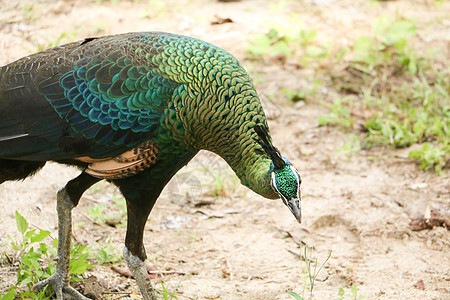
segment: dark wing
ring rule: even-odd
[[[0,69],[0,157],[31,160],[57,160],[85,156],[94,158],[111,157],[131,148],[141,142],[150,139],[159,125],[163,112],[179,84],[163,76],[155,64],[143,59],[141,45],[132,42],[131,35],[119,35],[95,39],[90,39],[47,50],[16,61]],[[145,44],[147,52],[151,45]],[[158,53],[155,48],[154,55]]]

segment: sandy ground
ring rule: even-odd
[[[353,284],[368,299],[450,299],[450,233],[444,226],[422,231],[411,231],[410,218],[423,216],[427,208],[448,206],[450,190],[449,177],[418,170],[416,165],[405,157],[405,150],[376,149],[348,155],[336,152],[347,142],[347,135],[334,128],[318,127],[317,118],[328,111],[315,103],[302,106],[276,105],[263,96],[275,145],[300,171],[303,177],[303,223],[299,225],[280,201],[266,200],[240,186],[228,166],[218,157],[203,151],[177,175],[165,189],[151,215],[146,227],[145,243],[149,259],[161,271],[173,271],[189,275],[169,274],[158,277],[171,290],[179,283],[179,299],[293,299],[286,292],[301,292],[303,284],[303,263],[299,256],[304,243],[315,250],[312,256],[323,262],[331,249],[332,256],[319,275],[314,290],[314,299],[336,299],[339,288],[349,289]],[[195,36],[223,47],[236,55],[257,79],[257,87],[262,95],[280,95],[279,88],[305,89],[313,82],[303,71],[275,64],[257,64],[245,59],[244,51],[249,34],[263,32],[274,21],[283,21],[287,10],[277,10],[266,1],[246,1],[227,3],[212,1],[121,1],[117,3],[93,1],[4,1],[0,2],[0,61],[2,65],[55,43],[62,43],[90,36],[133,31],[161,30]],[[386,12],[415,19],[425,46],[432,45],[449,45],[450,7],[448,1],[439,7],[431,1],[387,1],[380,4],[368,4],[364,1],[314,1],[288,2],[287,11],[294,11],[304,23],[344,42],[368,29],[372,18]],[[8,182],[0,186],[0,243],[7,240],[7,235],[18,237],[13,212],[18,210],[34,227],[52,231],[52,238],[57,236],[56,191],[79,172],[75,169],[49,164],[33,178],[19,183]],[[74,212],[74,235],[79,243],[112,242],[120,254],[126,229],[95,224],[87,210],[103,202],[107,206],[111,199],[121,197],[117,191],[104,182],[87,192]],[[117,292],[108,299],[117,299],[137,290],[133,280],[122,277],[107,266],[97,266],[86,274],[100,277],[106,293]],[[0,265],[0,292],[15,283],[17,269],[3,261]],[[212,197],[211,189],[221,177],[227,178],[226,196]],[[232,18],[233,23],[210,25],[218,18]],[[6,245],[0,251],[14,257],[14,251]],[[413,286],[423,280],[423,288]],[[63,31],[66,35],[58,39]]]

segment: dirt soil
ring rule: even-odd
[[[347,141],[347,134],[336,129],[318,126],[317,117],[329,111],[314,102],[301,106],[274,104],[267,95],[281,95],[279,89],[304,90],[312,84],[311,74],[277,62],[255,63],[246,58],[245,49],[249,35],[266,31],[272,22],[282,22],[291,11],[307,26],[344,43],[362,34],[368,34],[371,21],[380,14],[388,13],[414,19],[424,47],[440,46],[449,47],[450,5],[449,0],[439,6],[433,1],[383,1],[370,4],[366,1],[286,1],[285,9],[278,9],[266,1],[246,0],[234,2],[197,0],[173,1],[24,1],[2,0],[0,4],[0,65],[53,45],[92,36],[137,31],[168,31],[197,37],[220,46],[237,56],[255,79],[267,112],[274,143],[303,175],[303,224],[298,224],[281,201],[268,201],[240,186],[229,168],[221,159],[210,153],[202,152],[170,182],[159,199],[146,226],[145,243],[149,259],[162,274],[154,282],[162,281],[170,291],[178,284],[178,299],[293,299],[287,292],[302,292],[304,263],[300,260],[303,243],[314,249],[313,256],[323,262],[331,249],[332,255],[319,275],[314,290],[314,299],[336,299],[339,288],[349,289],[353,284],[368,299],[450,299],[450,233],[442,226],[414,232],[409,224],[413,218],[426,216],[430,209],[450,205],[450,177],[418,170],[417,165],[406,157],[405,150],[376,149],[347,154],[337,153]],[[22,182],[8,182],[0,186],[0,243],[8,241],[7,236],[20,237],[15,225],[14,210],[18,211],[28,220],[32,227],[52,231],[51,237],[57,237],[56,192],[69,180],[78,174],[78,170],[49,163],[39,174]],[[74,235],[78,243],[111,242],[119,254],[123,247],[125,228],[96,223],[88,210],[102,203],[106,206],[121,195],[106,183],[100,183],[84,195],[79,206],[74,211]],[[112,271],[108,265],[97,266],[85,275],[96,275],[109,299],[128,297],[138,290],[134,282]],[[0,267],[0,292],[15,283],[17,267],[3,261]],[[223,197],[213,197],[211,189],[220,184],[219,178],[227,178]],[[0,251],[14,258],[15,252],[6,244]],[[230,17],[233,22],[216,25],[210,23]],[[126,267],[122,258],[120,265]]]

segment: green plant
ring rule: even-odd
[[[341,150],[345,152],[364,147],[388,145],[398,148],[408,147],[414,144],[423,144],[422,149],[412,152],[408,157],[419,160],[421,169],[432,169],[439,173],[448,165],[450,137],[450,73],[447,68],[441,67],[442,62],[430,60],[440,55],[427,56],[415,51],[410,40],[416,36],[416,26],[411,21],[394,18],[388,15],[384,15],[372,21],[372,35],[358,38],[351,49],[350,63],[344,69],[344,73],[329,73],[334,80],[333,85],[341,93],[349,93],[362,95],[362,102],[348,97],[337,98],[331,106],[331,113],[321,116],[318,121],[320,125],[338,126],[346,130],[352,129],[357,118],[363,125],[362,129],[366,133],[359,144],[354,139]]]
[[[24,19],[27,20],[33,21],[37,19],[38,18],[37,11],[37,10],[34,4],[25,4],[24,6],[23,4],[23,9]]]
[[[348,137],[348,142],[346,142],[342,148],[338,149],[338,151],[336,152],[343,154],[347,154],[360,151],[361,149],[361,142],[359,137],[353,134],[349,134]]]
[[[91,208],[88,208],[88,212],[89,216],[93,218],[95,223],[101,224],[105,222],[106,217],[104,213],[105,208],[103,204],[104,203],[98,203],[95,207]]]
[[[16,211],[15,214],[16,222],[16,226],[21,236],[21,241],[15,241],[9,236],[13,250],[17,251],[20,258],[19,268],[17,281],[17,285],[25,285],[30,288],[33,284],[36,284],[39,280],[49,277],[54,269],[50,264],[52,257],[56,256],[56,252],[46,244],[40,242],[45,238],[50,235],[50,232],[42,230],[36,233],[36,229],[28,230],[29,225],[26,219]],[[42,296],[47,295],[48,297],[51,293],[50,289],[47,289],[41,292]],[[49,267],[50,268],[44,268],[39,262],[42,258]],[[38,243],[39,247],[35,250],[34,243]]]
[[[316,280],[321,270],[331,257],[332,251],[330,250],[328,255],[322,264],[318,265],[317,259],[312,259],[313,249],[305,245],[303,252],[304,263],[303,270],[303,286],[301,295],[295,292],[288,292],[288,294],[298,300],[306,299],[305,296],[308,283],[309,280],[309,296],[311,300],[312,298]]]
[[[409,157],[414,159],[418,159],[420,162],[420,168],[426,170],[430,169],[434,169],[438,173],[443,173],[442,169],[445,167],[450,151],[450,145],[448,144],[445,146],[437,147],[427,142],[422,145],[422,148],[419,150],[414,150],[409,153]]]
[[[303,91],[297,91],[289,89],[281,89],[280,91],[287,96],[288,101],[293,102],[297,102],[306,100],[307,94],[307,92]]]
[[[117,226],[119,227],[124,225],[126,217],[126,204],[124,198],[118,197],[113,196],[112,202],[107,202],[107,206],[101,202],[92,208],[88,208],[88,212],[89,216],[93,218],[94,222],[98,224],[107,224],[111,226]]]
[[[299,91],[285,88],[280,89],[280,92],[286,95],[288,102],[289,103],[303,101],[307,101],[311,98],[313,98],[318,94],[318,90],[321,84],[321,80],[317,78],[316,78],[308,89]]]
[[[328,57],[330,45],[326,42],[318,40],[318,30],[306,28],[293,13],[287,19],[287,23],[275,23],[265,34],[256,34],[250,37],[246,50],[249,54],[255,57],[268,56],[279,56],[287,58],[295,55],[301,65],[306,65],[312,62]]]
[[[308,254],[308,248],[305,244],[304,250],[305,260],[305,276],[306,274],[310,282],[310,296],[312,297],[315,282],[319,273],[330,258],[332,253],[331,249],[328,255],[324,262],[322,263],[318,269],[317,268],[318,264],[317,260],[312,261],[314,260],[311,259],[312,255],[312,250],[313,249],[309,248],[309,257]],[[305,277],[304,275],[305,279],[306,281],[306,276]],[[313,264],[313,268],[312,270],[312,266]]]
[[[345,293],[345,291],[343,288],[339,288],[338,294],[338,298],[335,300],[342,300],[347,298],[350,299],[354,300],[361,299],[365,299],[365,296],[359,295],[358,296],[358,291],[356,287],[357,286],[352,285],[351,290],[350,288],[350,293]]]
[[[369,105],[371,109],[375,110],[372,117],[364,123],[368,132],[366,139],[369,145],[391,144],[395,147],[406,147],[416,143],[433,142],[441,151],[434,151],[433,160],[435,163],[428,165],[423,165],[422,169],[429,169],[434,166],[444,167],[446,158],[449,154],[450,112],[450,98],[447,91],[450,87],[449,83],[442,80],[444,78],[450,79],[450,74],[439,74],[434,83],[430,84],[426,78],[426,76],[421,70],[416,79],[414,77],[413,84],[406,84],[396,87],[392,87],[390,94],[385,94],[386,99],[374,97]],[[412,158],[419,158],[417,153],[411,155]],[[426,151],[434,147],[426,146]]]
[[[211,169],[207,169],[211,176],[211,182],[205,185],[209,188],[212,197],[228,197],[237,190],[239,186],[238,179],[234,174],[229,174],[228,171],[226,175],[224,172],[218,171]]]
[[[13,290],[15,289],[11,290],[4,295],[0,295],[0,300],[13,300],[15,296],[15,290]]]
[[[291,39],[291,37],[280,34],[276,28],[272,28],[265,34],[258,34],[251,37],[246,49],[250,54],[255,56],[266,55],[274,55],[281,54],[284,56],[290,56],[292,52],[291,48],[289,46]]]
[[[29,225],[26,219],[16,211],[16,226],[22,237],[21,241],[15,241],[9,236],[12,248],[17,251],[20,258],[17,285],[10,287],[11,291],[7,295],[23,286],[30,288],[41,280],[45,279],[55,272],[55,266],[54,259],[57,255],[57,239],[52,240],[54,248],[42,242],[45,238],[49,236],[50,232],[43,230],[36,232],[36,229],[29,230]],[[71,250],[70,272],[71,276],[71,281],[76,281],[83,280],[76,275],[83,273],[88,269],[93,267],[87,262],[87,254],[82,254],[86,247],[81,245],[75,246],[72,245]],[[48,286],[36,294],[29,291],[22,291],[18,294],[20,298],[37,299],[47,299],[54,294],[53,290]]]
[[[318,122],[320,126],[329,125],[334,126],[338,125],[344,128],[352,128],[354,121],[350,114],[350,109],[346,106],[351,106],[350,98],[344,98],[342,99],[335,99],[333,105],[330,106],[332,112],[328,114],[323,115],[319,117]]]
[[[161,285],[161,289],[155,289],[156,293],[156,296],[160,299],[166,300],[173,299],[178,299],[176,296],[176,292],[178,288],[182,281],[183,280],[189,275],[187,274],[185,275],[184,275],[176,285],[172,292],[169,291],[163,283],[163,282],[160,281],[159,284]]]
[[[168,291],[164,284],[160,280],[159,284],[160,283],[162,290],[156,289],[157,298],[166,300],[171,299],[177,299],[176,295],[172,292]]]
[[[398,66],[405,67],[414,75],[418,69],[418,57],[408,44],[407,39],[416,34],[416,26],[408,20],[392,20],[391,15],[382,15],[374,20],[372,24],[372,29],[374,37],[364,36],[355,40],[353,48],[355,54],[352,59],[353,62],[363,64],[369,72],[375,68],[381,66],[385,66],[387,62],[391,63],[396,62]]]
[[[298,294],[294,292],[288,292],[288,296],[289,295],[296,299],[297,300],[303,300],[304,298]]]
[[[89,245],[88,249],[89,257],[92,259],[96,259],[98,263],[102,265],[107,264],[111,264],[115,265],[118,264],[122,257],[121,253],[117,253],[117,249],[115,247],[112,243],[94,243],[90,245]]]
[[[95,266],[90,265],[88,261],[88,253],[84,253],[88,245],[73,245],[73,242],[71,245],[70,257],[71,255],[70,262],[70,268],[69,273],[71,276],[71,281],[82,281],[83,279],[77,275],[85,273],[89,269],[93,268]],[[54,243],[55,248],[57,248],[57,240],[55,238]]]

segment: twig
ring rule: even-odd
[[[284,231],[285,235],[286,233],[288,237],[292,238],[293,241],[298,245],[302,246],[306,245],[303,241],[298,239],[288,231]]]
[[[225,258],[226,264],[229,271],[230,280],[233,281],[234,275],[233,276],[233,271],[230,263],[228,259]]]
[[[300,259],[301,261],[305,261],[305,257],[303,255],[296,252],[290,249],[286,249],[288,252],[294,255]]]
[[[105,292],[102,294],[108,294],[121,295],[130,294],[130,292],[118,292],[108,291],[110,292]]]
[[[83,212],[84,211],[81,211],[77,212],[79,213],[89,220],[91,223],[101,226],[103,224],[98,224],[95,220]]]

